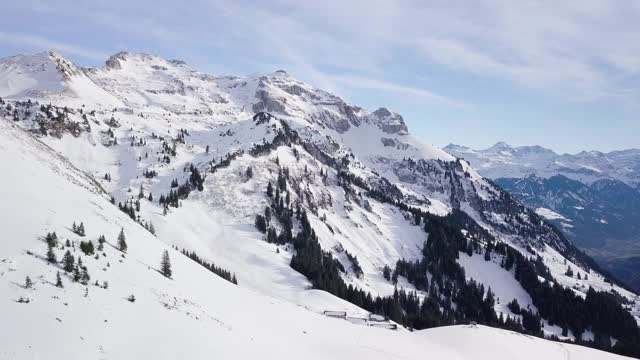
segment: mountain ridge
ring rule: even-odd
[[[451,299],[443,289],[450,286],[480,293],[478,300],[449,314],[460,322],[472,315],[498,323],[497,315],[522,320],[529,314],[550,318],[538,322],[540,334],[571,340],[600,342],[599,332],[583,328],[572,319],[566,323],[540,301],[533,288],[549,289],[537,280],[525,283],[503,264],[513,260],[535,275],[532,263],[537,256],[540,275],[586,298],[597,296],[588,289],[623,294],[625,312],[639,316],[635,295],[606,281],[561,233],[482,176],[468,164],[434,147],[422,144],[410,134],[401,116],[384,108],[369,112],[280,72],[250,77],[214,76],[200,73],[181,63],[151,57],[116,54],[107,67],[84,70],[83,76],[120,105],[113,107],[102,99],[94,102],[77,87],[74,93],[31,92],[32,98],[0,86],[0,96],[5,98],[0,115],[38,136],[43,141],[100,182],[123,211],[142,224],[154,223],[159,238],[171,245],[198,251],[204,258],[237,272],[241,283],[258,292],[320,312],[338,306],[354,311],[382,312],[398,323],[423,326],[431,317],[418,314],[414,320],[387,306],[400,296],[410,302],[437,295]],[[527,310],[519,315],[505,305],[514,298]],[[589,279],[565,275],[567,266],[588,275]],[[489,315],[471,314],[483,305]],[[0,78],[12,75],[0,64]],[[385,269],[395,265],[393,280]],[[489,287],[501,301],[492,302]],[[318,259],[328,267],[316,269]]]
[[[640,149],[615,150],[610,152],[590,151],[582,151],[575,154],[559,154],[554,151],[537,145],[513,147],[502,142],[483,150],[474,150],[470,148],[453,144],[449,144],[443,149],[458,157],[465,158],[477,167],[480,172],[493,179],[503,177],[523,177],[532,173],[545,178],[558,174],[586,183],[592,183],[600,179],[611,178],[619,180],[635,188],[640,188]]]

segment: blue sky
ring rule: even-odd
[[[200,70],[214,74],[250,74],[285,69],[294,77],[335,93],[353,103],[371,110],[384,106],[402,113],[411,131],[425,142],[443,146],[451,142],[482,149],[502,140],[514,145],[540,144],[560,152],[622,149],[640,146],[640,1],[574,1],[393,1],[303,1],[283,0],[261,1],[120,1],[21,0],[4,3],[0,31],[0,56],[37,52],[53,48],[81,65],[100,65],[111,54],[124,50],[181,59]]]

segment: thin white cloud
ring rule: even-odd
[[[87,59],[98,60],[105,60],[109,56],[102,52],[57,41],[34,35],[11,32],[0,32],[0,43],[7,43],[24,46],[24,45],[41,50],[56,50],[66,54],[73,55]]]
[[[330,76],[333,81],[342,86],[350,88],[373,90],[410,96],[431,102],[437,104],[460,107],[468,107],[468,105],[461,103],[457,101],[422,88],[412,87],[377,79],[359,76],[334,75],[336,76]]]
[[[561,2],[546,0],[413,1],[355,0],[351,1],[329,0],[321,2],[286,0],[273,0],[268,2],[216,0],[197,0],[184,7],[177,7],[165,0],[143,0],[125,4],[123,0],[84,3],[68,0],[59,0],[54,6],[32,1],[30,5],[13,5],[36,9],[38,16],[58,19],[65,16],[88,17],[88,22],[98,24],[103,31],[118,34],[118,39],[133,39],[132,43],[153,43],[148,47],[186,55],[228,53],[238,57],[251,57],[251,62],[282,63],[302,71],[299,76],[320,86],[332,88],[332,74],[353,73],[374,81],[389,82],[388,71],[407,66],[417,70],[426,66],[488,79],[506,80],[514,84],[565,97],[585,99],[616,95],[637,100],[640,90],[636,82],[640,69],[640,8],[634,1],[585,0],[577,2]],[[95,52],[70,46],[68,52],[96,58]],[[404,87],[417,89],[414,79],[405,79]],[[27,39],[31,44],[44,43],[34,39]]]

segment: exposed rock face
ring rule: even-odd
[[[381,140],[382,144],[386,147],[393,147],[399,150],[404,150],[409,149],[410,145],[399,141],[395,139],[382,137]]]
[[[286,103],[286,99],[276,99],[272,97],[271,93],[263,89],[256,90],[256,97],[259,101],[257,103],[253,104],[252,108],[255,113],[262,112],[274,112],[287,114],[286,109],[284,103]]]
[[[369,116],[372,122],[379,126],[385,133],[403,135],[408,134],[408,129],[401,115],[394,112],[392,112],[385,108],[380,108],[375,111]]]
[[[49,51],[48,54],[50,58],[55,64],[59,72],[63,77],[63,79],[67,80],[71,79],[75,75],[81,74],[81,70],[74,64],[65,58],[61,55],[54,51]]]

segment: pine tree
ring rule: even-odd
[[[170,278],[171,278],[172,274],[171,265],[168,251],[166,249],[163,253],[161,261],[161,272],[165,277]]]
[[[572,269],[569,265],[565,273],[566,276],[573,277],[574,274]]]
[[[266,233],[267,227],[265,217],[259,214],[257,214],[255,220],[255,227],[262,233]]]
[[[57,236],[55,232],[51,233],[48,233],[45,238],[46,241],[49,247],[53,247],[57,246]]]
[[[50,263],[55,263],[57,262],[57,258],[52,246],[50,244],[48,247],[47,255],[46,253],[47,259]]]
[[[141,183],[139,190],[138,198],[140,199],[144,198],[144,196],[143,187]]]
[[[387,281],[391,280],[391,270],[389,266],[387,265],[385,265],[383,269],[383,276]]]
[[[24,288],[27,289],[28,289],[32,288],[33,284],[33,283],[29,276],[26,276],[25,281]]]
[[[69,250],[67,250],[63,257],[62,261],[63,265],[63,268],[65,272],[71,272],[74,270],[74,266],[75,260],[73,256]]]
[[[62,281],[59,270],[56,275],[56,287],[63,288],[63,284]]]
[[[273,195],[273,187],[271,183],[272,182],[268,182],[267,189],[267,196],[271,198]]]
[[[82,221],[77,229],[77,231],[78,235],[83,236],[85,236],[85,230],[83,222]]]
[[[126,252],[127,250],[127,245],[123,228],[121,228],[121,231],[118,236],[118,249],[123,252]]]
[[[82,266],[81,271],[80,279],[81,279],[82,284],[87,285],[90,280],[90,276],[88,272],[88,270],[86,266]]]
[[[86,255],[93,255],[94,253],[94,246],[91,240],[87,241],[88,242],[82,241],[80,243],[80,250]]]
[[[80,277],[82,276],[80,266],[76,264],[73,269],[73,279],[76,283],[77,282],[82,278]]]

